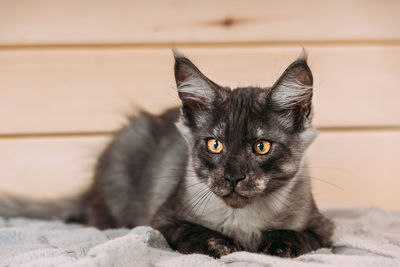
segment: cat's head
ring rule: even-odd
[[[271,88],[249,87],[232,89],[220,86],[210,80],[188,59],[175,51],[175,76],[179,96],[182,102],[182,114],[177,126],[187,141],[194,170],[198,179],[208,185],[214,194],[220,197],[230,206],[236,208],[242,208],[258,197],[278,189],[288,183],[297,173],[304,152],[314,138],[315,132],[311,125],[311,107],[313,79],[304,54],[289,66]]]

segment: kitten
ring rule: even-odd
[[[75,206],[85,207],[74,214],[70,219],[78,219],[100,228],[129,227],[148,224],[162,232],[172,248],[184,253],[203,253],[217,258],[232,252],[243,250],[287,257],[294,257],[322,247],[330,246],[333,224],[319,212],[312,197],[310,183],[306,172],[303,154],[315,137],[315,131],[311,124],[311,107],[313,76],[307,64],[305,54],[291,64],[271,88],[246,87],[234,89],[219,86],[202,74],[192,62],[175,51],[175,76],[179,97],[182,102],[181,109],[171,109],[158,116],[143,113],[130,119],[128,125],[118,132],[112,142],[105,150],[98,161],[94,182],[89,192],[75,202]]]

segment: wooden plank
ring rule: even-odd
[[[90,185],[96,159],[101,150],[110,139],[109,136],[101,137],[81,137],[59,138],[5,138],[0,139],[0,184],[0,192],[11,192],[18,195],[24,195],[30,197],[56,198],[78,192]]]
[[[233,0],[214,1],[208,0],[195,2],[182,0],[132,1],[120,0],[116,1],[96,0],[81,1],[77,0],[42,0],[40,4],[29,0],[16,0],[12,1],[2,0],[0,4],[0,44],[5,45],[72,44],[150,43],[236,42],[254,42],[334,40],[400,40],[400,21],[398,17],[400,10],[400,2],[395,0],[346,0],[330,1],[308,0],[297,1]]]
[[[310,148],[308,155],[309,159],[309,163],[314,189],[314,195],[318,203],[322,205],[337,206],[374,206],[383,207],[389,209],[400,209],[400,195],[398,189],[400,185],[400,149],[400,132],[392,131],[381,131],[373,132],[365,133],[358,132],[336,133],[323,133]]]
[[[319,205],[339,206],[372,205],[390,209],[400,209],[400,197],[398,190],[400,183],[400,151],[400,132],[383,131],[379,132],[322,133],[311,147],[308,154],[310,175],[314,186],[314,193]],[[86,187],[90,184],[94,161],[99,152],[109,140],[108,136],[101,137],[39,138],[22,138],[0,139],[0,172],[1,176],[0,187],[2,191],[33,197],[54,198],[72,194]]]
[[[158,113],[165,108],[180,104],[174,89],[173,72],[173,59],[170,49],[137,49],[116,50],[112,49],[86,50],[21,51],[0,51],[0,134],[7,135],[33,133],[105,132],[114,131],[124,122],[124,116],[139,108]],[[309,46],[309,61],[315,77],[315,124],[319,127],[351,127],[396,126],[400,125],[400,108],[398,104],[400,99],[400,46],[374,47],[329,47]],[[207,75],[222,85],[242,86],[251,85],[270,86],[290,63],[300,54],[300,47],[271,47],[249,48],[182,49]]]

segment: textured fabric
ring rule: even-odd
[[[322,249],[295,259],[283,259],[276,257],[245,252],[238,252],[225,256],[218,260],[202,255],[184,255],[171,250],[162,235],[157,231],[149,227],[137,227],[131,230],[125,229],[118,229],[101,231],[91,227],[87,227],[75,224],[67,224],[57,221],[48,221],[19,218],[14,218],[6,220],[0,218],[0,266],[170,266],[275,266],[374,266],[400,266],[400,212],[389,212],[374,208],[332,209],[325,209],[325,214],[335,221],[337,226],[334,236],[334,245],[332,249]]]

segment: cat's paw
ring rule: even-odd
[[[196,224],[178,221],[171,225],[167,225],[167,227],[162,230],[172,248],[184,254],[204,254],[216,258],[238,251],[242,251],[244,249],[235,240],[220,233]]]
[[[300,254],[300,250],[297,248],[293,247],[291,243],[285,242],[275,242],[268,246],[261,248],[260,252],[264,254],[273,255],[281,257],[296,257]]]
[[[211,256],[215,258],[219,258],[222,256],[235,252],[243,250],[243,248],[238,244],[232,240],[228,238],[222,238],[210,237],[206,242],[207,247],[205,253],[206,254]]]
[[[281,257],[297,257],[304,253],[309,252],[308,245],[301,242],[301,238],[299,238],[301,234],[294,231],[282,230],[277,230],[264,233],[263,239],[259,247],[258,251],[264,254],[273,255]]]
[[[198,235],[185,240],[175,244],[176,249],[180,252],[184,254],[191,254],[195,253],[208,255],[215,258],[220,258],[220,257],[234,252],[244,250],[241,246],[230,238],[222,235],[210,235],[206,237],[201,235]]]

